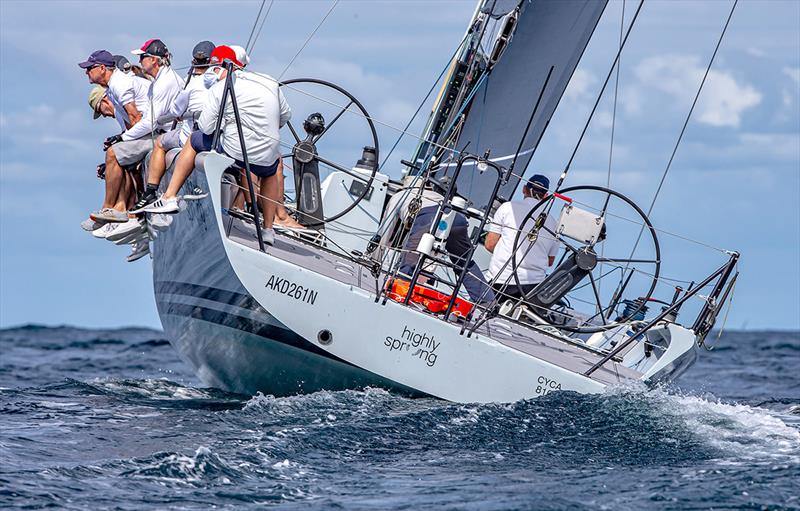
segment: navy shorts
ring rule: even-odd
[[[190,137],[190,142],[193,149],[197,152],[206,152],[212,150],[213,139],[213,135],[208,135],[200,131],[194,131]],[[276,174],[280,159],[277,159],[273,164],[267,165],[259,165],[250,163],[250,171],[257,176],[263,178],[270,177]],[[245,168],[244,162],[234,158],[235,163],[241,168]],[[222,148],[221,144],[218,142],[217,152],[227,155]]]

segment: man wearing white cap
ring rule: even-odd
[[[170,66],[170,54],[165,44],[160,39],[152,39],[145,42],[141,48],[132,51],[131,53],[139,56],[140,63],[145,73],[153,79],[147,90],[148,106],[142,113],[142,118],[122,133],[109,139],[106,162],[106,172],[137,163],[153,149],[156,135],[166,127],[157,120],[168,111],[172,103],[183,87],[183,80]],[[127,210],[130,203],[126,200],[123,212],[125,216],[124,225],[115,228],[110,226],[108,235],[115,231],[115,237],[141,228],[140,221],[129,216]]]
[[[246,51],[242,46],[236,45],[230,45],[229,47],[233,50],[236,56],[237,61],[238,61],[242,64],[242,68],[246,67],[250,61],[249,56]]]
[[[166,170],[166,153],[172,149],[183,147],[194,129],[198,118],[206,101],[207,91],[204,83],[203,74],[208,68],[210,56],[215,47],[214,43],[207,41],[202,41],[194,47],[192,54],[192,66],[191,75],[184,87],[175,97],[167,112],[159,119],[163,124],[180,120],[174,128],[159,136],[151,154],[148,169],[146,187],[139,199],[130,211],[135,214],[140,212],[142,208],[156,200],[156,192]]]

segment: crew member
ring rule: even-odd
[[[123,133],[137,124],[142,118],[143,113],[150,109],[147,94],[149,84],[147,80],[130,76],[118,69],[111,53],[105,50],[97,50],[79,65],[85,72],[90,82],[107,88],[106,95],[115,108],[115,116]],[[117,156],[116,150],[108,150],[106,156],[106,192],[102,208],[89,216],[93,219],[102,223],[113,222],[128,222],[127,204],[133,189],[133,180],[121,170],[120,164],[128,165],[139,161],[131,158],[136,154],[123,148],[122,162]],[[105,140],[104,146],[107,150],[113,142],[121,139],[119,134]]]
[[[243,137],[251,171],[259,177],[264,229],[263,236],[264,243],[274,244],[273,222],[277,203],[282,203],[276,174],[280,161],[280,137],[279,130],[291,118],[291,110],[274,78],[261,74],[241,71],[241,64],[236,58],[235,52],[229,46],[219,46],[212,52],[210,63],[214,72],[220,80],[209,89],[209,93],[198,122],[199,131],[193,133],[179,155],[169,186],[163,196],[152,204],[144,208],[145,212],[164,213],[175,213],[179,211],[177,194],[194,168],[194,160],[197,152],[218,150],[212,147],[217,120],[222,116],[222,132],[220,138],[222,151],[232,157],[240,168],[244,166],[238,131],[234,116],[232,103],[229,99],[221,112],[220,105],[226,82],[227,74],[226,61],[234,64],[233,89],[239,110]]]
[[[495,289],[507,296],[516,298],[523,297],[546,278],[546,268],[552,266],[559,247],[558,242],[551,233],[556,231],[556,221],[549,214],[546,218],[544,228],[539,229],[535,242],[531,242],[524,232],[520,234],[516,255],[516,268],[513,268],[512,254],[517,232],[524,227],[520,224],[533,207],[547,195],[549,187],[549,179],[545,176],[536,174],[532,176],[523,187],[523,200],[505,202],[497,209],[488,228],[488,233],[485,240],[485,247],[492,255],[487,275]],[[534,212],[524,226],[526,230],[531,230],[538,215]],[[513,274],[516,273],[520,286]]]
[[[148,166],[146,187],[140,198],[131,209],[131,213],[140,213],[143,208],[157,200],[156,192],[166,170],[166,153],[172,149],[183,147],[194,129],[206,100],[207,92],[203,76],[209,65],[209,59],[216,45],[209,41],[202,41],[194,47],[192,54],[192,66],[191,75],[183,90],[176,95],[166,114],[158,120],[163,123],[173,123],[180,119],[175,127],[158,137],[150,157]]]
[[[397,192],[387,206],[388,215],[395,215],[401,222],[406,222],[410,215],[409,209],[416,201],[416,207],[419,208],[411,226],[403,247],[404,252],[399,271],[408,276],[412,274],[420,256],[415,252],[423,235],[430,231],[443,197],[451,183],[451,178],[446,176],[433,183],[433,189],[424,189],[418,201],[413,200],[417,194]],[[472,247],[468,234],[468,222],[462,213],[456,213],[445,247],[452,262],[459,268],[465,267],[463,261]],[[476,261],[470,260],[466,265],[466,274],[463,283],[471,301],[480,304],[487,304],[494,300],[495,294],[489,287]],[[393,219],[389,218],[389,224],[393,223]]]

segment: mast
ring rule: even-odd
[[[501,188],[498,195],[501,199],[510,199],[549,122],[606,6],[607,0],[484,0],[474,15],[461,49],[451,66],[451,70],[437,100],[425,132],[427,143],[420,144],[413,160],[419,168],[414,173],[430,170],[440,177],[453,172],[458,153],[464,151],[483,156],[488,150],[491,160],[506,168],[514,161],[514,174]],[[463,171],[458,179],[459,193],[467,198],[473,207],[484,209],[491,207],[489,193],[491,176],[484,176],[474,168]],[[541,95],[540,104],[534,115],[533,108]]]

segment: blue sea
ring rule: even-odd
[[[314,394],[287,398],[235,395],[203,386],[158,331],[145,329],[94,330],[28,326],[0,331],[0,508],[135,509],[279,508],[284,509],[632,509],[800,509],[800,332],[724,332],[713,351],[702,353],[699,362],[672,387],[649,391],[639,388],[620,388],[596,397],[557,392],[538,399],[503,405],[460,405],[429,399],[407,399],[378,389]]]

